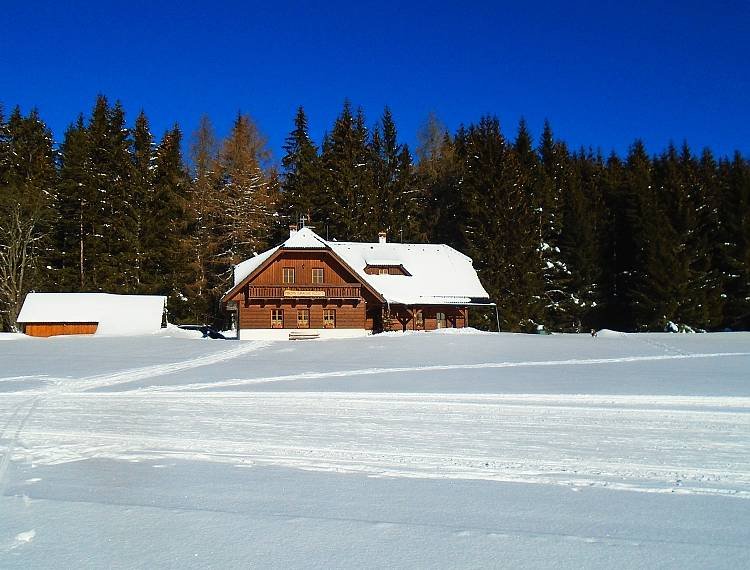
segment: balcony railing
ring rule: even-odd
[[[249,286],[248,294],[249,298],[272,299],[286,298],[289,299],[306,298],[349,299],[357,299],[361,298],[361,284],[331,285],[326,284],[312,285],[286,284],[282,285],[264,286],[266,285]]]

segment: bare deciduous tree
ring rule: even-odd
[[[44,237],[39,228],[37,216],[27,214],[20,205],[12,205],[5,209],[0,217],[0,311],[2,312],[3,326],[17,331],[17,318],[25,295],[28,291],[31,280],[31,275],[36,268],[38,257],[38,250],[37,245]]]

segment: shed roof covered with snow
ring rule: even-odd
[[[18,322],[27,325],[35,323],[97,323],[96,334],[111,335],[132,335],[153,333],[160,329],[166,300],[165,296],[129,295],[121,295],[102,293],[29,293],[17,318]]]

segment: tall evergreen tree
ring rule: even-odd
[[[60,150],[60,172],[56,205],[57,217],[54,243],[57,254],[56,266],[57,270],[57,286],[62,292],[80,291],[86,289],[86,279],[90,262],[88,245],[95,212],[96,197],[90,184],[89,165],[89,147],[87,131],[82,114],[75,124],[68,126]]]
[[[321,159],[325,175],[324,181],[326,202],[331,210],[325,224],[327,228],[326,233],[332,238],[350,240],[372,240],[378,231],[374,211],[375,204],[371,154],[371,149],[363,111],[359,109],[356,114],[352,113],[351,104],[346,100],[341,113],[335,122],[330,134],[324,141]]]
[[[148,120],[145,114],[142,110],[136,119],[133,131],[132,168],[130,205],[132,209],[132,220],[134,224],[132,240],[132,276],[133,286],[136,290],[141,291],[143,279],[143,261],[145,253],[143,245],[145,209],[146,204],[150,202],[153,185],[154,153],[154,143]]]
[[[568,289],[570,277],[562,257],[560,246],[562,231],[562,214],[566,172],[569,170],[569,156],[565,144],[554,139],[550,123],[545,121],[539,147],[540,167],[537,171],[537,180],[533,186],[534,208],[538,215],[539,239],[538,251],[541,259],[544,284],[545,321],[548,326],[554,329],[570,327],[570,316],[565,312],[571,298]]]
[[[176,319],[184,318],[189,311],[188,300],[184,293],[185,284],[190,282],[189,265],[190,246],[187,237],[188,216],[189,176],[183,162],[181,151],[182,136],[179,127],[175,126],[164,135],[155,152],[153,175],[153,190],[147,199],[143,220],[143,242],[144,248],[142,288],[152,294],[169,295],[169,313]]]
[[[282,160],[283,174],[281,185],[278,222],[274,241],[281,241],[287,234],[289,225],[297,223],[303,215],[306,219],[308,225],[318,226],[323,223],[326,208],[324,204],[321,171],[317,149],[309,134],[307,118],[303,108],[299,106],[294,122],[294,129],[287,138],[283,147],[285,154]]]
[[[603,230],[602,215],[602,200],[599,189],[603,168],[601,157],[597,158],[582,152],[572,157],[565,179],[565,186],[562,213],[562,230],[560,236],[561,255],[564,265],[567,278],[564,283],[566,296],[560,312],[565,318],[561,320],[561,329],[571,331],[579,331],[598,327],[597,313],[602,300],[601,267],[603,262],[602,255],[602,241],[600,235]]]
[[[534,324],[534,284],[538,275],[536,229],[532,198],[520,185],[519,159],[512,146],[505,142],[497,118],[485,117],[475,126],[471,126],[466,133],[465,146],[462,150],[463,162],[463,176],[461,182],[461,195],[466,204],[467,219],[464,240],[483,283],[497,303],[502,325],[512,330],[520,330]]]

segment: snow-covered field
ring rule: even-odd
[[[233,342],[196,339],[183,331],[169,330],[149,338],[78,337],[37,339],[0,334],[0,568],[119,567],[420,567],[750,567],[750,333],[728,333],[704,335],[620,334],[539,336],[477,333],[388,334],[349,340],[281,342]]]

